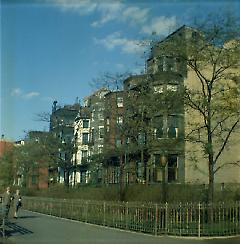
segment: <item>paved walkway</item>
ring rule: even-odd
[[[180,238],[160,236],[153,236],[140,233],[136,233],[93,225],[75,221],[67,220],[22,210],[20,213],[20,217],[16,220],[11,220],[7,228],[8,242],[16,244],[79,244],[145,244],[196,244],[194,243],[203,244],[235,244],[240,243],[240,238],[227,239],[201,240]]]

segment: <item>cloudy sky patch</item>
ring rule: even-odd
[[[142,27],[142,32],[146,34],[150,35],[154,33],[158,35],[166,35],[168,34],[175,29],[176,29],[177,25],[177,20],[175,16],[168,17],[164,16],[160,16],[160,17],[153,18],[150,23],[147,24]]]
[[[33,91],[26,93],[19,88],[16,88],[12,90],[11,95],[12,97],[16,97],[24,99],[31,99],[35,97],[37,97],[41,94],[39,92]]]
[[[95,38],[94,39],[95,44],[101,45],[108,49],[108,50],[112,50],[116,48],[120,48],[122,51],[122,52],[130,54],[143,52],[143,48],[140,44],[138,40],[129,39],[124,37],[122,37],[120,32],[115,32],[101,39]]]

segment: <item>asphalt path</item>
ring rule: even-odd
[[[15,220],[11,218],[7,226],[7,243],[20,244],[79,244],[121,244],[179,244],[240,244],[240,237],[225,239],[221,238],[215,239],[182,238],[175,237],[157,236],[147,235],[142,233],[138,233],[110,228],[95,225],[69,220],[59,218],[41,214],[23,210],[19,214],[19,218]]]

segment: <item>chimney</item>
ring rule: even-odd
[[[57,107],[57,103],[56,99],[53,103],[52,109],[52,113],[54,113],[56,111]]]

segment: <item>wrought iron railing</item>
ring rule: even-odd
[[[158,235],[196,236],[230,236],[240,234],[240,202],[228,203],[221,203],[207,204],[201,203],[167,204],[148,204],[120,202],[105,202],[78,200],[42,198],[30,197],[24,197],[23,204],[25,209],[65,218],[111,227]]]
[[[6,210],[3,204],[3,200],[1,196],[0,197],[0,232],[2,237],[5,237],[5,222],[6,214]]]

